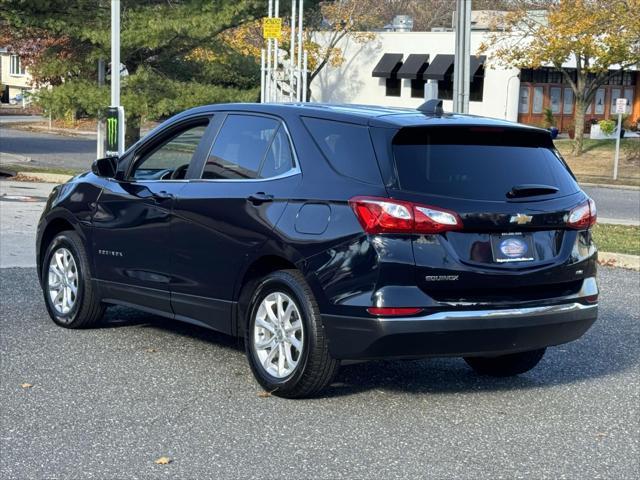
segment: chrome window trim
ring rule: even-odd
[[[252,116],[260,116],[276,120],[284,130],[286,135],[293,155],[294,167],[286,172],[277,176],[273,177],[249,179],[206,179],[202,178],[206,164],[206,159],[203,165],[200,174],[200,178],[187,179],[192,182],[250,182],[254,183],[274,180],[302,174],[298,157],[290,132],[285,122],[280,118],[273,115],[254,112],[232,111],[224,112],[226,116],[218,132],[222,129],[229,115]],[[218,135],[216,135],[207,153],[206,158],[208,159]],[[270,143],[269,148],[272,147]]]

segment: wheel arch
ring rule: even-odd
[[[258,256],[248,263],[238,282],[235,291],[236,306],[233,318],[232,330],[238,336],[244,336],[244,319],[248,305],[256,283],[262,278],[274,271],[292,269],[297,270],[302,273],[317,299],[321,292],[318,291],[318,285],[314,278],[310,278],[306,271],[304,258],[295,259],[279,253],[268,252]]]
[[[48,217],[45,225],[42,229],[38,239],[36,255],[36,263],[39,281],[42,282],[42,262],[47,248],[56,235],[64,231],[75,231],[83,240],[87,240],[84,234],[73,217],[62,211]]]

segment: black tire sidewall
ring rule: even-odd
[[[55,237],[47,249],[42,266],[42,283],[45,302],[49,315],[55,323],[61,326],[68,327],[72,325],[77,318],[83,304],[85,293],[85,266],[83,261],[84,257],[79,254],[77,242],[75,233],[67,232],[63,232]],[[48,273],[50,260],[56,250],[63,247],[70,251],[73,256],[78,274],[78,289],[74,305],[68,314],[63,315],[58,312],[53,305],[49,296],[48,283]]]
[[[286,392],[295,388],[304,374],[309,359],[309,355],[315,343],[315,328],[312,308],[304,291],[295,278],[285,272],[280,271],[269,275],[258,284],[251,299],[246,322],[245,347],[251,368],[258,382],[268,391],[279,391]],[[295,301],[300,312],[303,326],[303,349],[300,361],[293,372],[288,377],[278,378],[268,374],[261,365],[253,346],[254,325],[256,313],[262,300],[268,295],[277,291],[287,294]]]

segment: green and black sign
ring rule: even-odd
[[[124,113],[122,107],[109,107],[106,119],[106,152],[107,156],[116,156],[123,152],[124,148],[123,142],[124,124]]]

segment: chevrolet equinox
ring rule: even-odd
[[[95,160],[91,170],[54,189],[39,223],[37,238],[38,270],[48,312],[55,323],[66,328],[85,328],[99,321],[108,305],[124,305],[243,338],[249,365],[262,388],[284,397],[314,396],[330,383],[343,360],[460,356],[478,373],[499,376],[517,375],[536,367],[547,347],[575,340],[587,331],[597,317],[596,250],[590,230],[596,219],[595,203],[582,191],[545,130],[498,120],[442,112],[440,101],[429,101],[416,110],[354,105],[294,104],[233,104],[198,107],[172,117],[129,148],[122,156]]]

